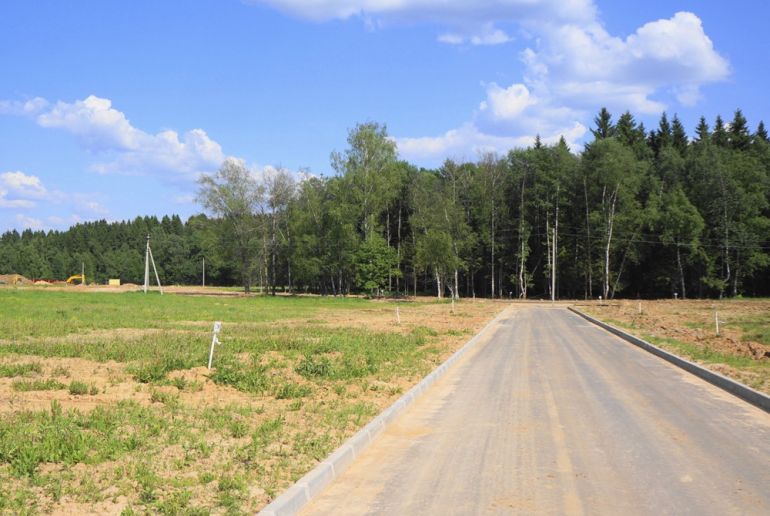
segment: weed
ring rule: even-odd
[[[34,363],[14,364],[0,364],[0,377],[8,377],[6,378],[21,376],[26,376],[32,373],[42,373],[42,367],[40,363],[32,362]]]
[[[12,382],[12,389],[19,392],[33,391],[56,390],[65,389],[66,385],[54,379],[50,379],[43,380],[35,380],[29,381],[19,380]]]
[[[180,391],[184,391],[187,385],[187,382],[184,377],[176,377],[172,380],[172,384]]]
[[[292,382],[286,382],[275,388],[273,393],[276,399],[291,399],[300,398],[308,396],[312,393],[312,389],[308,386],[299,384]]]
[[[69,377],[71,373],[70,374],[70,369],[64,366],[58,365],[51,371],[51,375],[53,376],[62,377]]]
[[[326,357],[319,357],[307,354],[295,369],[297,373],[307,378],[318,377],[327,377],[331,375],[332,369],[330,360]]]
[[[211,376],[211,380],[218,384],[229,385],[244,392],[257,393],[261,393],[268,389],[269,384],[269,380],[266,374],[266,367],[255,364],[249,366],[245,366],[233,360],[223,360]]]
[[[230,434],[235,438],[239,438],[243,437],[247,434],[248,430],[248,426],[244,420],[236,419],[230,422],[229,427]]]
[[[83,395],[88,394],[89,390],[89,386],[83,382],[77,381],[72,381],[69,385],[69,393],[72,395]]]
[[[166,391],[160,390],[152,389],[150,394],[150,398],[151,402],[156,403],[162,403],[165,405],[173,407],[178,405],[179,400],[179,396]]]

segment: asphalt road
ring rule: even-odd
[[[611,335],[562,308],[513,307],[484,340],[395,421],[352,466],[307,507],[302,514],[389,514],[393,515],[502,514],[719,514],[770,514],[770,415]]]

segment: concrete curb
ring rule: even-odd
[[[379,434],[393,422],[400,413],[410,405],[464,355],[475,346],[483,335],[502,318],[508,307],[506,307],[468,342],[399,399],[350,438],[322,462],[285,491],[257,514],[261,516],[282,516],[293,515],[298,512],[329,484],[346,470],[356,457],[360,455]]]
[[[770,397],[747,386],[666,351],[646,341],[588,315],[573,307],[568,307],[569,310],[596,325],[633,344],[677,366],[702,379],[728,392],[765,411],[770,413]]]

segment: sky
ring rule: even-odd
[[[576,153],[589,138],[594,116],[605,105],[616,118],[627,109],[649,128],[656,126],[662,112],[677,114],[691,134],[701,115],[711,123],[718,114],[727,120],[741,107],[753,130],[761,119],[770,122],[768,43],[765,33],[770,3],[763,0],[712,1],[504,0],[111,0],[36,1],[4,0],[0,6],[0,233],[14,229],[65,229],[81,221],[133,219],[137,216],[178,214],[185,218],[202,210],[195,200],[198,176],[216,171],[226,158],[240,159],[258,175],[279,167],[330,176],[330,152],[345,150],[348,131],[360,121],[385,123],[401,157],[419,166],[438,167],[446,158],[474,160],[483,152],[504,152],[531,144],[536,134],[551,143],[563,136]]]

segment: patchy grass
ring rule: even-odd
[[[451,315],[447,303],[374,301],[355,298],[269,297],[198,297],[0,289],[0,332],[0,379],[0,412],[0,513],[150,513],[195,514],[256,512],[450,354],[504,306],[484,301],[458,303]],[[214,320],[224,321],[212,371],[206,368]],[[395,324],[395,306],[400,308],[401,324]]]
[[[34,363],[4,364],[0,364],[0,378],[11,378],[19,376],[29,376],[31,372],[39,374],[42,373],[42,367],[40,363],[32,362]]]
[[[20,380],[14,381],[11,385],[12,389],[20,392],[39,391],[58,390],[67,388],[66,385],[54,379],[47,379],[45,380]]]
[[[578,307],[613,325],[624,328],[661,347],[744,383],[753,388],[770,394],[770,301],[762,299],[751,300],[738,299],[717,301],[708,300],[619,301],[601,306]],[[720,335],[716,334],[716,316],[720,323]]]

